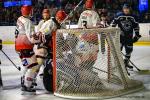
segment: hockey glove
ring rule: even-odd
[[[141,37],[141,35],[135,35],[133,39],[133,43],[137,42]]]
[[[36,34],[33,34],[32,37],[36,40],[40,39],[38,38],[40,37]]]
[[[37,34],[40,39],[42,43],[46,43],[45,34],[41,33],[43,32],[38,32],[38,34]]]

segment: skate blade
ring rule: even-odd
[[[36,95],[36,92],[30,92],[22,91],[21,95]]]

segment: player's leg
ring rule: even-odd
[[[46,58],[48,54],[46,47],[47,48],[44,44],[39,44],[38,43],[37,48],[35,51],[36,56],[39,68],[40,67],[43,65],[44,65]],[[41,78],[42,77],[43,77],[43,72],[39,74]],[[44,67],[41,68],[44,70]]]
[[[36,56],[39,67],[40,66],[44,65],[43,70],[43,71],[40,75],[40,77],[44,78],[43,79],[43,84],[46,90],[50,92],[54,91],[53,90],[53,79],[52,64],[52,57],[53,59],[52,54],[51,46],[50,48],[49,46],[50,40],[49,42],[44,44],[45,45],[39,44],[36,51]]]
[[[47,55],[47,51],[45,47],[42,45],[42,47],[39,43],[35,52],[37,60],[39,66],[43,66],[41,65],[43,64],[45,60]]]
[[[133,49],[133,43],[129,43],[125,45],[125,50],[126,52],[124,62],[125,62],[125,66],[129,68],[133,69],[133,65],[132,67],[129,63],[129,59],[130,60]]]
[[[120,49],[122,52],[124,45],[125,47],[125,41],[126,41],[124,36],[120,35]]]
[[[122,52],[124,45],[123,43],[120,43],[120,49]]]
[[[35,83],[35,79],[38,72],[39,72],[39,68],[40,68],[38,65],[35,54],[34,54],[33,50],[24,50],[20,52],[20,58],[22,59],[22,63],[25,68],[25,70],[22,77],[22,94],[35,94],[36,90],[34,88],[33,84]]]

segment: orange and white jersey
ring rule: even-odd
[[[15,46],[17,51],[23,50],[26,49],[33,49],[32,36],[35,32],[34,30],[34,26],[32,22],[29,18],[21,16],[21,17],[18,18],[17,23],[17,28],[18,34],[15,41]]]
[[[35,33],[35,29],[33,24],[31,20],[29,18],[21,16],[21,17],[18,18],[17,23],[17,29],[19,33],[19,35],[26,35],[29,40],[31,40],[32,35]]]
[[[100,19],[98,13],[93,10],[85,10],[85,11],[81,13],[78,23],[78,28],[84,28],[84,25],[85,23],[87,28],[93,27],[96,27],[100,21]]]

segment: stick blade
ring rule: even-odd
[[[141,70],[137,72],[138,74],[143,75],[150,75],[150,70]]]
[[[21,71],[21,67],[18,67],[18,70]]]

